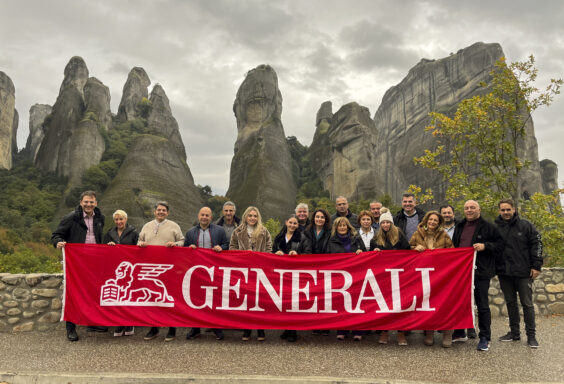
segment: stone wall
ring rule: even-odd
[[[63,325],[59,321],[61,317],[63,286],[63,274],[0,274],[0,332],[43,331],[52,330]],[[542,275],[534,282],[534,291],[535,311],[539,315],[564,314],[564,268],[553,268],[551,269],[544,269]],[[490,306],[493,316],[508,316],[505,304],[498,280],[494,277],[490,289]]]

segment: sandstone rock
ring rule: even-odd
[[[545,286],[545,290],[550,293],[559,293],[564,292],[564,283],[561,283],[557,284],[548,284]]]
[[[495,297],[494,299],[493,297],[493,303],[497,305],[500,305],[505,303],[504,299],[499,297]]]
[[[535,300],[539,302],[546,302],[547,300],[547,296],[545,295],[544,295],[541,294],[537,295]]]
[[[230,182],[227,196],[235,202],[241,211],[252,205],[257,206],[265,220],[271,217],[282,218],[294,210],[297,187],[292,175],[293,162],[287,145],[281,120],[282,104],[282,97],[278,87],[277,76],[273,68],[267,65],[262,65],[248,72],[237,93],[233,108],[237,122],[238,135],[236,140],[230,172]]]
[[[15,108],[15,88],[11,79],[4,72],[0,71],[0,169],[11,169],[12,165],[13,147],[13,136]]]
[[[53,298],[51,304],[51,309],[54,310],[60,310],[62,307],[62,301],[60,299],[56,298]]]
[[[46,118],[52,113],[52,106],[45,104],[35,104],[30,108],[29,115],[29,134],[26,145],[26,151],[29,157],[33,161],[35,161],[37,153],[45,135],[44,123]]]
[[[79,183],[84,171],[93,165],[98,164],[105,149],[105,142],[99,130],[99,119],[106,119],[109,108],[109,91],[95,79],[88,81],[88,71],[82,59],[74,56],[65,69],[65,78],[49,119],[44,125],[45,136],[38,150],[35,162],[37,167],[45,171],[55,172],[60,176],[68,176],[68,182],[71,186]],[[85,104],[84,93],[84,87],[88,82],[89,86],[86,94],[88,98]]]
[[[33,330],[34,324],[33,322],[27,322],[20,325],[16,326],[13,327],[13,332],[28,332]]]
[[[14,162],[15,156],[16,156],[18,152],[17,139],[17,133],[19,122],[19,114],[17,110],[18,109],[14,109],[14,114],[12,128],[12,146],[11,144],[12,150],[12,163]]]
[[[8,300],[3,302],[3,306],[10,308],[19,306],[18,305],[18,302],[13,300]]]
[[[23,314],[23,318],[31,318],[35,316],[36,314],[35,312],[29,311],[24,311]]]
[[[48,306],[49,306],[49,302],[46,300],[34,300],[31,304],[32,307],[37,309],[44,308]]]
[[[110,107],[110,92],[109,88],[96,78],[92,77],[87,80],[87,81],[84,87],[84,96],[87,114],[92,113],[95,121],[97,122],[100,128],[107,131],[112,128],[112,117]]]
[[[382,185],[387,193],[397,201],[410,184],[416,184],[424,189],[432,186],[435,197],[439,202],[443,198],[445,189],[441,182],[441,177],[435,173],[414,165],[413,158],[422,154],[424,149],[433,148],[435,144],[434,138],[424,130],[430,121],[428,114],[432,111],[450,114],[454,112],[459,102],[484,91],[479,87],[481,82],[488,80],[490,71],[498,58],[504,56],[499,44],[477,43],[448,57],[438,60],[423,60],[410,70],[407,76],[397,85],[392,87],[386,92],[374,117],[378,145],[375,152],[379,173],[383,180]],[[526,141],[517,151],[533,164],[524,173],[520,185],[520,195],[526,192],[530,194],[542,190],[537,147],[532,120],[526,126]]]
[[[498,307],[494,305],[490,305],[490,310],[492,318],[493,317],[498,317],[500,315],[500,311]]]
[[[113,181],[105,192],[99,204],[109,218],[116,209],[124,209],[128,214],[128,223],[140,230],[144,223],[154,219],[152,212],[154,203],[159,200],[168,200],[171,209],[169,219],[178,223],[184,231],[191,227],[202,204],[199,192],[195,186],[189,167],[183,159],[179,156],[170,140],[165,138],[151,135],[142,135],[135,141]]]
[[[20,318],[18,317],[10,317],[12,318],[8,318],[7,323],[11,325],[15,324],[20,321]]]
[[[549,294],[548,297],[549,301],[552,302],[556,301],[556,296],[553,294]]]
[[[137,116],[136,109],[141,100],[148,97],[148,89],[147,89],[151,82],[144,69],[139,67],[135,67],[129,72],[127,80],[123,88],[122,97],[119,105],[117,117],[119,121],[123,122],[134,119]]]
[[[564,274],[561,272],[555,272],[553,276],[552,282],[553,281],[555,283],[559,283],[564,280]]]
[[[60,278],[50,278],[48,279],[43,281],[42,284],[44,287],[49,288],[53,288],[58,287],[61,285],[62,279]]]
[[[64,90],[71,86],[77,89],[82,95],[84,86],[87,81],[89,76],[89,72],[85,62],[81,57],[75,56],[69,60],[64,70],[64,78],[59,91],[59,94],[63,93]]]
[[[28,289],[17,287],[12,292],[13,297],[16,299],[29,298],[30,294],[30,293],[29,289]]]
[[[182,160],[186,161],[186,152],[179,130],[178,124],[172,113],[169,103],[169,100],[160,84],[156,84],[153,88],[149,99],[152,105],[150,114],[148,118],[148,127],[151,133],[168,138]]]
[[[21,314],[21,310],[17,308],[12,308],[8,310],[7,309],[6,314],[9,316],[16,316],[20,314]]]
[[[548,159],[545,159],[540,162],[541,176],[542,180],[543,192],[545,194],[551,194],[554,190],[558,189],[558,168],[557,164],[553,161]]]
[[[59,292],[58,290],[54,289],[45,289],[40,288],[36,289],[32,289],[32,294],[42,297],[54,297],[58,296]]]
[[[550,303],[552,304],[548,304],[547,307],[548,311],[552,314],[564,314],[564,303]]]
[[[41,282],[42,279],[41,274],[29,274],[25,276],[25,281],[28,286],[32,287],[36,285]]]
[[[499,290],[497,288],[491,287],[490,287],[488,291],[489,296],[490,295],[493,295],[494,296],[499,294]]]
[[[23,277],[23,275],[7,275],[9,276],[4,276],[2,279],[3,282],[9,285],[15,285],[19,284]]]
[[[59,312],[48,312],[42,316],[36,321],[39,323],[54,323],[60,321],[61,315]]]
[[[0,290],[4,290],[6,288],[6,284],[5,284],[2,282],[0,282]]]

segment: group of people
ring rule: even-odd
[[[160,201],[155,204],[154,219],[144,225],[139,233],[127,223],[127,213],[120,209],[113,213],[114,227],[103,236],[104,217],[97,205],[95,191],[85,191],[80,198],[80,203],[76,210],[64,217],[52,236],[53,245],[60,249],[67,243],[118,244],[144,246],[155,245],[170,247],[180,246],[212,249],[217,252],[228,250],[248,250],[260,252],[270,252],[280,255],[350,253],[357,254],[368,251],[405,250],[424,251],[430,249],[461,247],[473,247],[476,252],[474,279],[474,299],[477,308],[479,335],[474,328],[453,330],[425,330],[424,344],[430,346],[434,345],[434,331],[442,332],[442,346],[448,348],[455,342],[462,342],[478,337],[477,351],[486,351],[490,349],[491,333],[491,316],[488,300],[488,293],[491,280],[497,273],[506,302],[510,325],[510,331],[498,340],[507,342],[520,340],[520,318],[517,300],[517,292],[523,309],[527,343],[532,348],[538,348],[535,331],[535,316],[532,298],[532,282],[540,273],[543,261],[541,237],[531,223],[520,218],[511,199],[504,199],[499,202],[499,215],[493,224],[482,217],[479,202],[467,200],[464,205],[464,218],[457,222],[452,205],[441,206],[438,211],[425,212],[416,205],[415,195],[407,193],[402,196],[402,208],[395,216],[378,201],[371,202],[368,210],[362,210],[357,216],[349,208],[347,199],[342,196],[336,198],[336,213],[332,216],[324,209],[315,209],[310,215],[307,203],[298,204],[294,213],[287,217],[281,230],[273,239],[263,224],[259,208],[251,206],[246,209],[241,218],[237,217],[235,204],[227,201],[223,207],[223,216],[213,224],[212,209],[203,206],[198,213],[198,223],[183,235],[179,225],[167,219],[170,209],[168,202]],[[78,341],[75,323],[66,322],[67,340]],[[116,328],[113,336],[134,335],[133,326],[124,325]],[[296,341],[298,336],[296,330],[284,330],[280,337],[290,342]],[[407,345],[408,332],[398,329],[396,338],[399,345]],[[379,330],[379,343],[388,344],[390,330]],[[153,326],[145,336],[145,340],[151,340],[159,336],[159,329]],[[164,341],[173,341],[176,336],[176,328],[169,327]],[[185,337],[190,340],[200,336],[200,328],[192,328]],[[356,330],[351,332],[353,340],[360,341],[366,332]],[[337,340],[344,340],[350,331],[337,329]],[[94,332],[107,332],[107,327],[90,326],[86,330]],[[218,341],[225,338],[222,329],[212,329]],[[241,339],[247,341],[251,339],[252,330],[245,329]],[[257,330],[257,340],[265,341],[265,330]],[[314,335],[329,335],[329,330],[314,330]]]

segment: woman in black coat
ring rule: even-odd
[[[139,235],[135,228],[127,224],[127,213],[122,210],[118,210],[113,213],[113,220],[116,225],[105,234],[103,242],[109,245],[114,245],[118,244],[125,245],[137,245]],[[118,326],[114,332],[115,337],[134,335],[134,330],[133,326]]]
[[[330,253],[354,253],[358,254],[367,250],[366,249],[363,241],[346,217],[339,217],[335,219],[332,228],[332,235],[329,241],[327,252]],[[355,330],[352,332],[354,341],[358,341],[362,340],[363,331]],[[349,331],[343,330],[337,330],[337,340],[344,340]]]

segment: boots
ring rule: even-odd
[[[407,340],[403,331],[398,331],[397,334],[397,341],[399,346],[407,346],[408,344]]]
[[[447,348],[453,347],[452,346],[452,338],[453,330],[443,330],[443,336],[442,343],[442,347]]]
[[[389,339],[388,331],[381,331],[380,336],[378,342],[378,343],[383,344],[388,344],[388,337]]]
[[[425,333],[424,344],[428,346],[432,346],[434,343],[434,331],[432,330],[426,330]]]

